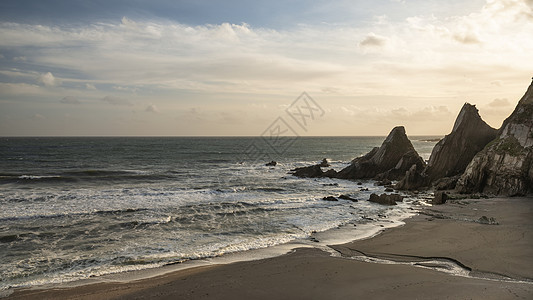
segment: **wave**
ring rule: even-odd
[[[131,181],[144,181],[144,182],[174,179],[178,178],[184,174],[184,172],[174,171],[154,172],[131,170],[83,170],[79,171],[72,171],[48,174],[0,174],[0,184],[6,184],[10,183],[19,184],[57,183],[95,182],[110,181],[110,182]]]

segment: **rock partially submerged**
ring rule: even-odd
[[[397,180],[403,177],[405,173],[412,165],[416,165],[423,169],[424,161],[418,154],[407,137],[403,126],[398,126],[393,129],[380,147],[376,147],[364,156],[354,159],[350,165],[336,174],[336,178],[347,179],[382,179]]]
[[[326,177],[335,178],[337,173],[335,170],[331,169],[325,172],[322,169],[322,167],[328,167],[330,166],[326,158],[324,158],[321,162],[315,165],[308,166],[304,167],[294,168],[296,169],[291,170],[291,174],[297,177],[308,178]]]
[[[344,200],[348,200],[354,202],[358,202],[358,200],[351,197],[347,195],[342,194],[337,198]]]
[[[277,162],[276,161],[272,161],[267,163],[266,162],[265,166],[276,166],[277,164]]]
[[[291,170],[292,174],[293,175],[297,177],[307,178],[311,178],[322,177],[323,173],[324,173],[319,165],[313,165],[311,166],[301,167]]]
[[[323,197],[323,199],[321,200],[328,201],[338,201],[338,199],[332,196],[326,196],[328,197]]]
[[[449,198],[447,194],[445,192],[441,191],[437,192],[436,192],[432,201],[432,204],[436,205],[440,205],[445,203],[448,199]]]
[[[523,195],[533,192],[533,82],[529,87],[513,112],[504,122],[498,133],[498,137],[490,143],[474,157],[458,181],[456,190],[461,193],[487,193],[510,196]]]
[[[398,194],[385,194],[378,195],[374,193],[372,193],[368,201],[384,205],[397,205],[397,202],[402,202],[404,197]]]

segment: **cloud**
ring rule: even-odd
[[[492,85],[497,86],[499,87],[503,85],[503,81],[501,80],[494,80],[489,83]]]
[[[372,32],[370,32],[359,44],[360,47],[381,47],[385,45],[387,41],[386,37],[376,35]]]
[[[19,57],[15,57],[14,56],[13,61],[18,62],[23,62],[27,61],[27,58],[24,56],[17,56]]]
[[[481,41],[477,34],[473,32],[464,32],[462,33],[455,33],[453,36],[454,39],[459,42],[465,44],[479,44],[482,42]]]
[[[160,112],[158,108],[154,104],[150,104],[150,105],[146,107],[145,111],[147,112],[158,113]]]
[[[67,104],[81,104],[81,103],[76,97],[70,96],[64,96],[60,101],[60,103]]]
[[[511,104],[507,98],[496,98],[487,105],[490,107],[507,107],[511,105]]]
[[[31,118],[35,120],[42,120],[46,119],[43,115],[36,113],[34,114],[33,114]]]
[[[90,83],[86,83],[85,86],[86,89],[91,90],[96,90],[96,89],[95,85]]]
[[[51,87],[56,86],[60,84],[60,81],[54,77],[54,75],[50,72],[49,72],[39,75],[38,80],[38,82],[43,84],[48,87]]]
[[[133,106],[133,104],[129,101],[126,99],[118,97],[112,96],[106,96],[101,100],[112,105],[123,106]]]

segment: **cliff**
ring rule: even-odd
[[[462,174],[475,155],[480,151],[491,141],[497,136],[497,130],[491,127],[482,120],[476,107],[468,103],[465,103],[456,119],[454,126],[451,133],[447,135],[436,144],[432,152],[425,172],[430,182],[445,177],[449,177]]]
[[[529,87],[513,112],[504,122],[498,133],[497,138],[490,143],[474,157],[457,183],[456,190],[462,193],[479,192],[510,196],[526,194],[532,192],[533,186],[533,82]]]

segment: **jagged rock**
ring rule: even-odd
[[[335,178],[337,177],[337,172],[335,170],[331,169],[327,171],[322,174],[322,177]]]
[[[395,190],[393,188],[387,187],[385,190],[385,192],[392,192]]]
[[[277,164],[277,162],[276,161],[272,161],[267,163],[266,162],[265,166],[276,166]]]
[[[436,180],[433,184],[433,187],[437,190],[451,190],[455,189],[456,184],[458,180],[460,177],[460,175],[458,175],[451,177],[447,177]]]
[[[319,165],[311,165],[313,166],[309,166],[296,168],[292,171],[292,175],[299,177],[308,178],[312,178],[321,177],[324,172],[322,170]]]
[[[358,200],[351,197],[347,195],[342,194],[337,198],[345,200],[349,200],[353,202],[358,202]]]
[[[291,174],[298,177],[309,178],[324,177],[335,178],[337,177],[337,173],[335,170],[331,169],[325,172],[323,172],[321,168],[323,167],[327,167],[330,165],[329,164],[325,158],[320,162],[321,163],[315,165],[303,167],[296,168],[290,171],[293,173]]]
[[[421,169],[424,165],[423,159],[419,156],[411,143],[407,137],[403,126],[398,126],[393,129],[380,147],[376,147],[364,156],[354,159],[350,165],[337,173],[337,178],[348,179],[354,179],[367,178],[397,180],[404,176],[406,171],[414,164],[419,165]]]
[[[328,159],[324,158],[323,159],[318,165],[321,167],[329,167],[330,165],[327,160]]]
[[[405,174],[404,178],[403,178],[395,185],[395,189],[400,190],[415,190],[421,187],[421,186],[425,186],[427,181],[427,177],[423,174],[418,165],[414,164]]]
[[[476,221],[481,224],[492,225],[499,225],[499,223],[494,219],[496,218],[490,217],[490,218],[486,216],[482,216]]]
[[[382,179],[384,180],[381,180],[376,183],[374,183],[378,186],[385,186],[390,185],[392,184],[391,180],[387,179]]]
[[[401,195],[397,194],[382,194],[378,196],[377,194],[373,193],[370,196],[368,201],[384,205],[397,205],[396,201],[397,202],[401,202],[403,201],[403,197]]]
[[[441,191],[437,192],[436,192],[432,201],[432,204],[436,205],[440,205],[445,203],[448,199],[449,198],[447,194],[445,192]]]
[[[446,177],[450,177],[462,174],[474,156],[486,146],[491,141],[497,136],[497,130],[491,127],[482,120],[475,105],[465,103],[456,119],[451,133],[447,135],[435,145],[426,168],[425,173],[428,177],[430,182]]]
[[[498,137],[489,144],[475,156],[457,182],[456,190],[461,193],[472,193],[479,192],[510,196],[523,195],[533,192],[533,82],[529,87],[513,112],[504,122],[498,133]]]
[[[328,197],[323,197],[322,201],[323,200],[328,201],[338,201],[338,199],[332,196],[326,196]]]

